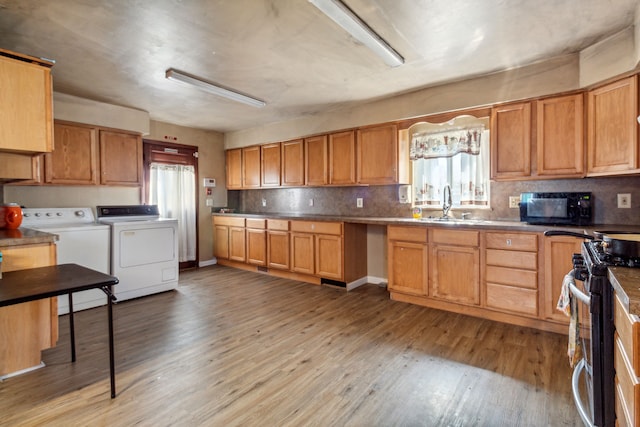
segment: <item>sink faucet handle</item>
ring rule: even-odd
[[[471,217],[471,212],[465,212],[461,214],[461,216],[463,220],[469,219],[470,215]]]

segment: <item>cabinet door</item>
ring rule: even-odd
[[[511,104],[493,108],[491,115],[491,144],[490,148],[491,156],[491,179],[514,179],[531,176],[531,163],[530,159],[531,153],[530,141],[531,129],[531,105],[529,101],[525,103]]]
[[[227,189],[237,190],[242,188],[242,149],[232,149],[226,151],[226,183]]]
[[[55,149],[45,156],[45,182],[55,184],[69,184],[76,185],[81,184],[98,185],[98,152],[97,129],[90,127],[59,123],[55,123],[54,129]]]
[[[315,242],[316,275],[326,278],[338,280],[343,280],[343,258],[342,237],[334,235],[315,235]]]
[[[214,255],[218,258],[225,259],[229,259],[229,227],[227,226],[214,224]]]
[[[574,95],[544,99],[537,102],[537,174],[543,176],[583,176],[584,172],[583,104],[583,93]]]
[[[142,141],[140,135],[123,132],[100,130],[100,156],[101,184],[111,185],[134,186],[141,185],[143,164],[142,153]]]
[[[290,270],[289,249],[289,233],[285,231],[267,231],[267,250],[268,254],[267,259],[268,263],[268,267],[278,269]]]
[[[42,361],[41,350],[55,346],[58,339],[58,317],[57,298],[54,297],[0,308],[0,336],[2,340],[0,347],[0,376],[38,365]],[[43,267],[56,264],[56,250],[53,244],[0,247],[3,257],[2,270],[6,272],[31,268]]]
[[[282,165],[281,176],[281,186],[303,186],[305,182],[304,179],[304,148],[303,139],[291,141],[281,143],[281,161]]]
[[[337,185],[356,184],[355,145],[355,131],[347,131],[329,135],[329,183]]]
[[[305,138],[305,184],[311,186],[324,185],[328,184],[328,154],[327,135],[321,135],[309,138]]]
[[[638,114],[637,76],[633,76],[593,90],[588,92],[588,105],[587,174],[592,175],[603,175],[629,172],[638,169],[637,126],[636,118]]]
[[[398,131],[396,125],[385,125],[381,126],[361,129],[357,130],[357,182],[361,184],[398,184]]]
[[[315,274],[314,257],[314,235],[305,233],[290,233],[291,253],[291,270],[296,272],[308,274]]]
[[[435,245],[431,247],[430,270],[430,290],[431,296],[453,302],[474,305],[480,305],[479,252],[478,247],[464,247],[440,245]]]
[[[570,237],[556,236],[554,237],[545,237],[544,242],[544,279],[545,283],[544,292],[544,314],[545,318],[554,320],[565,323],[569,323],[569,318],[561,312],[556,309],[557,302],[561,292],[562,285],[565,275],[573,269],[572,256],[575,253],[580,253],[581,245],[581,240]]]
[[[238,227],[229,227],[229,259],[234,261],[245,262],[246,258],[245,247],[245,229]]]
[[[246,241],[247,263],[254,265],[265,266],[266,264],[266,230],[262,229],[256,229],[246,228]]]
[[[259,188],[261,183],[261,175],[260,146],[254,147],[242,148],[242,188]]]
[[[280,143],[275,143],[273,144],[268,144],[260,146],[261,152],[261,172],[262,174],[261,187],[276,187],[280,186],[281,164],[281,150]]]
[[[53,149],[52,126],[53,119],[52,112],[52,91],[50,69],[34,63],[11,58],[4,56],[0,56],[0,88],[2,88],[2,103],[0,103],[0,149],[12,150],[28,152],[48,152]]]
[[[27,184],[29,185],[41,183],[42,177],[41,171],[42,157],[45,156],[41,154],[37,155],[24,153],[0,152],[0,180],[13,181],[19,181],[18,184]]]
[[[414,295],[423,296],[428,295],[428,246],[424,244],[410,242],[396,241],[389,241],[388,246],[388,275],[389,279],[388,286],[389,290],[393,292],[400,292]]]

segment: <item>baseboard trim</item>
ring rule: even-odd
[[[217,264],[217,260],[214,256],[214,258],[208,260],[200,261],[198,265],[200,267],[204,267]]]

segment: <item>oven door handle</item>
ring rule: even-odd
[[[585,368],[585,359],[581,359],[575,367],[572,376],[572,391],[573,397],[575,404],[580,416],[584,423],[588,427],[594,427],[594,425],[588,414],[580,395],[579,384],[580,375]]]
[[[569,286],[570,292],[575,296],[583,303],[590,307],[591,304],[590,297],[584,293],[576,287],[575,283],[571,282],[570,281]]]

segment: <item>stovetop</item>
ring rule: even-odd
[[[634,268],[640,268],[640,258],[636,257],[628,257],[610,254],[606,252],[602,241],[593,241],[585,244],[588,246],[593,259],[599,263],[608,266],[620,266]]]

